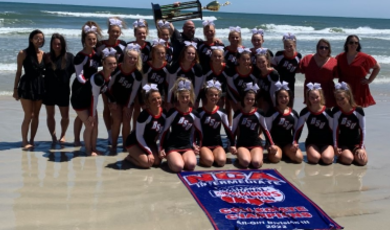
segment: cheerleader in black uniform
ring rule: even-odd
[[[252,29],[252,35],[251,42],[253,46],[251,49],[252,53],[251,59],[253,65],[256,65],[256,61],[257,49],[262,48],[263,48],[264,38],[264,31],[265,30],[253,28],[255,29]],[[272,57],[274,56],[272,52],[268,48],[267,51],[269,53],[270,57]]]
[[[290,33],[286,33],[283,37],[284,50],[278,51],[275,55],[272,60],[272,65],[278,72],[280,76],[280,80],[288,82],[288,86],[290,90],[291,94],[291,100],[293,106],[295,95],[295,76],[298,71],[300,62],[302,58],[302,55],[296,51],[296,36]]]
[[[216,47],[216,46],[224,48],[224,45],[220,40],[215,37],[216,32],[215,31],[215,25],[213,21],[211,20],[206,20],[202,22],[203,26],[203,33],[205,37],[206,41],[202,41],[198,42],[197,46],[198,48],[197,50],[199,55],[200,63],[202,67],[202,68],[206,68],[209,66],[212,53],[212,48],[210,47]]]
[[[225,111],[217,105],[222,91],[221,85],[220,81],[208,80],[204,88],[205,98],[204,102],[204,106],[197,110],[199,114],[201,121],[203,136],[202,146],[200,150],[200,164],[206,167],[211,167],[214,162],[216,162],[216,165],[220,167],[224,166],[226,162],[226,153],[223,148],[222,143],[220,132],[221,132],[221,124],[223,126],[231,144],[235,144],[234,143],[233,135],[230,129],[229,124],[228,117]]]
[[[148,23],[143,19],[138,19],[140,20],[136,20],[133,24],[134,30],[134,35],[136,39],[137,40],[127,43],[135,43],[139,45],[140,45],[141,54],[142,58],[142,62],[144,63],[150,59],[150,56],[151,46],[150,42],[146,41],[146,37],[148,36],[149,31],[148,27]]]
[[[90,88],[84,87],[80,90],[83,91],[79,95],[93,94],[88,98],[81,98],[76,96],[72,104],[75,108],[75,101],[79,102],[77,103],[88,105],[87,109],[81,110],[76,110],[77,115],[81,119],[85,126],[84,135],[84,142],[86,150],[87,155],[95,156],[99,155],[96,147],[98,128],[97,110],[98,99],[99,93],[104,93],[109,97],[108,87],[110,80],[112,72],[116,69],[117,65],[116,56],[116,51],[111,48],[107,48],[101,52],[103,52],[103,57],[102,62],[103,66],[103,70],[91,76],[90,81]]]
[[[125,141],[131,130],[130,123],[133,111],[133,106],[136,96],[140,89],[142,78],[142,62],[141,62],[139,45],[135,44],[129,44],[125,50],[123,62],[119,64],[116,70],[112,74],[108,91],[111,97],[107,97],[109,102],[108,106],[112,115],[112,153],[116,153],[117,141],[122,123],[123,148],[126,146]]]
[[[260,134],[260,130],[263,130],[269,137],[269,133],[265,129],[265,120],[263,116],[263,112],[256,107],[256,95],[259,88],[256,84],[251,83],[247,83],[246,86],[241,103],[242,108],[236,111],[234,115],[233,126],[232,130],[234,137],[237,136],[237,140],[235,146],[230,149],[231,153],[237,156],[239,163],[242,167],[246,168],[250,165],[255,168],[260,168],[263,164],[263,147],[261,143]]]
[[[43,75],[45,64],[43,58],[45,52],[39,49],[45,44],[44,34],[39,30],[33,30],[29,36],[29,46],[25,49],[18,52],[17,59],[17,68],[14,85],[13,96],[16,100],[20,100],[24,113],[24,118],[21,126],[22,146],[25,149],[31,149],[34,145],[34,140],[37,130],[39,122],[39,114],[42,103],[42,98],[44,95],[44,79]],[[31,124],[31,133],[30,140],[27,139],[30,126]],[[24,74],[22,77],[22,68],[24,68]]]
[[[298,149],[298,141],[305,123],[306,122],[308,130],[308,134],[305,143],[308,162],[312,164],[317,164],[321,159],[324,164],[332,164],[334,158],[333,137],[332,138],[333,120],[331,110],[326,108],[322,89],[320,83],[309,83],[306,85],[308,89],[306,93],[307,103],[307,107],[300,112],[298,124],[294,134],[294,141],[293,145]]]
[[[226,73],[229,72],[229,68],[224,61],[223,52],[224,47],[222,46],[212,46],[211,49],[212,50],[210,62],[208,65],[202,67],[204,77],[206,82],[212,80],[219,81],[221,85],[221,97],[218,101],[218,105],[220,108],[224,108],[227,86],[227,77],[228,77]]]
[[[197,162],[196,155],[199,154],[199,149],[202,145],[202,133],[199,115],[196,111],[193,111],[192,107],[195,101],[195,96],[192,84],[188,79],[180,77],[175,83],[172,89],[172,91],[176,99],[175,107],[170,110],[167,114],[166,122],[164,128],[160,141],[160,158],[166,158],[170,169],[174,172],[179,172],[185,169],[190,171],[194,170]],[[199,140],[199,145],[196,145],[196,139],[193,135],[195,130],[197,135],[197,139]]]
[[[338,107],[333,108],[333,136],[335,151],[341,164],[351,165],[354,161],[357,165],[366,165],[368,161],[367,154],[365,147],[365,138],[366,134],[365,123],[365,115],[363,109],[356,105],[350,86],[344,82],[335,84],[336,89],[334,94]]]
[[[63,36],[55,32],[52,36],[50,44],[50,53],[46,54],[45,60],[46,64],[45,84],[46,92],[43,99],[43,103],[45,104],[47,113],[47,125],[52,138],[53,144],[57,142],[57,138],[55,129],[56,125],[55,116],[55,105],[58,105],[61,115],[61,132],[59,140],[60,144],[65,142],[65,133],[69,124],[69,113],[70,79],[75,70],[73,62],[74,62],[74,55],[66,51],[67,47],[66,42]]]
[[[259,101],[260,107],[264,112],[267,112],[269,108],[275,107],[275,84],[279,79],[279,75],[277,71],[271,67],[271,61],[270,56],[266,48],[257,48],[256,65],[260,72],[258,82],[260,89]]]
[[[143,76],[142,85],[145,85],[147,83],[153,83],[157,85],[161,95],[166,102],[166,97],[168,89],[168,81],[167,81],[169,73],[168,70],[170,66],[169,65],[166,60],[166,56],[165,41],[161,39],[153,40],[153,44],[151,56],[151,60],[143,64]]]
[[[165,58],[167,63],[170,64],[172,63],[173,55],[173,48],[170,42],[169,41],[170,37],[173,32],[172,24],[168,22],[165,22],[161,20],[159,20],[157,24],[157,28],[158,38],[164,40],[165,42],[164,47],[165,45]]]
[[[137,119],[136,127],[126,139],[126,147],[129,154],[125,159],[142,168],[149,168],[152,166],[159,166],[161,162],[158,152],[158,146],[155,144],[164,127],[166,117],[161,106],[162,104],[162,97],[156,84],[147,84],[143,86],[144,93],[143,94],[146,107],[140,114],[140,115]]]
[[[198,54],[196,50],[197,44],[193,42],[185,41],[185,47],[180,54],[179,61],[175,63],[170,67],[169,71],[170,75],[168,80],[169,84],[169,89],[171,89],[175,82],[178,78],[183,77],[190,80],[194,88],[195,98],[198,103],[198,97],[201,88],[202,88],[204,81],[201,64],[200,66],[199,62],[199,58]],[[173,96],[170,92],[167,99],[169,103],[173,104]],[[193,106],[197,109],[197,103]]]
[[[274,85],[276,86],[276,91],[275,95],[276,99],[276,107],[273,107],[267,112],[265,120],[267,129],[271,135],[269,140],[270,142],[270,146],[268,149],[269,154],[268,158],[271,162],[275,163],[279,162],[282,157],[282,154],[285,154],[289,159],[295,163],[302,163],[303,157],[301,150],[297,146],[293,146],[293,136],[299,117],[296,111],[291,108],[290,92],[287,82],[278,82]]]
[[[238,27],[229,27],[230,30],[228,38],[230,45],[225,47],[224,57],[226,64],[230,67],[235,67],[238,63],[238,48],[244,48],[242,45],[241,28],[237,26]]]
[[[72,89],[71,102],[73,109],[82,111],[88,109],[90,105],[89,101],[91,97],[90,88],[91,86],[89,80],[92,75],[96,73],[101,62],[101,57],[99,57],[95,51],[95,48],[102,36],[101,34],[101,30],[97,23],[89,21],[82,27],[81,41],[84,49],[77,54],[74,59],[74,64],[76,73],[76,77],[72,85]],[[80,134],[83,122],[77,117],[74,122],[74,146],[81,146],[80,138]],[[82,100],[87,103],[85,104],[80,103],[79,98],[84,98],[87,100]],[[89,89],[87,91],[83,88]]]
[[[227,74],[227,80],[228,90],[229,98],[228,96],[229,103],[231,107],[235,111],[241,108],[240,103],[242,100],[242,96],[245,92],[246,87],[246,83],[256,83],[257,85],[257,80],[259,73],[257,68],[253,68],[250,57],[251,52],[249,48],[238,48],[238,53],[237,57],[238,61],[238,66],[231,67]]]
[[[96,50],[97,54],[102,58],[102,50],[106,48],[114,48],[117,52],[116,56],[119,63],[123,61],[123,56],[124,50],[126,46],[126,42],[122,40],[119,40],[119,38],[122,33],[122,28],[126,30],[126,25],[124,21],[118,17],[108,18],[108,33],[109,35],[108,40],[103,40]],[[103,116],[104,122],[107,130],[109,143],[110,145],[112,142],[112,135],[111,131],[112,127],[112,119],[108,105],[108,101],[107,97],[103,94],[102,98],[104,103]]]

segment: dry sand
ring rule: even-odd
[[[36,140],[37,145],[34,151],[22,151],[20,147],[20,126],[23,114],[20,104],[9,96],[0,98],[0,214],[0,229],[57,229],[146,229],[195,229],[213,229],[206,216],[176,175],[166,171],[166,167],[143,170],[132,168],[124,160],[126,153],[119,153],[114,156],[84,157],[77,148],[73,148],[71,144],[51,148],[50,139],[46,125],[46,112],[43,106],[40,115],[40,124]],[[334,220],[347,229],[390,229],[390,159],[388,150],[390,123],[386,119],[390,117],[389,97],[382,92],[375,95],[378,104],[365,110],[367,122],[367,148],[370,162],[364,167],[336,165],[327,166],[302,164],[297,165],[284,162],[276,164],[264,164],[263,168],[276,168],[291,182],[329,214]],[[99,125],[99,137],[107,138],[102,120]],[[66,136],[68,141],[73,141],[73,132],[71,124]],[[105,150],[105,139],[99,139],[99,150]],[[298,98],[297,107],[298,112],[302,107],[302,99]],[[227,164],[223,169],[236,169],[232,164]],[[59,132],[59,114],[57,110],[57,132]],[[76,114],[71,110],[71,122]],[[196,170],[208,170],[197,165]],[[306,131],[300,140],[305,141]],[[227,155],[234,160],[235,156]],[[99,111],[102,111],[100,102]]]

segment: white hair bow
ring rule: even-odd
[[[277,91],[284,89],[285,90],[289,90],[288,83],[284,81],[280,82],[281,81],[277,81],[275,84],[276,90]]]
[[[255,84],[252,82],[248,82],[250,83],[246,83],[246,87],[244,91],[252,90],[252,92],[253,90],[256,94],[259,89],[260,89],[256,83]]]
[[[214,21],[212,20],[204,20],[202,23],[203,27],[210,25],[215,26]]]
[[[319,83],[314,83],[310,82],[307,84],[306,85],[309,90],[317,90],[322,89],[321,86],[321,84]]]
[[[190,41],[184,41],[185,46],[193,46],[196,50],[197,48],[197,43]]]
[[[157,84],[155,84],[151,83],[153,84],[148,85],[150,84],[145,84],[143,87],[143,88],[147,94],[150,90],[154,90],[158,91],[158,89]]]
[[[85,25],[84,28],[84,32],[87,33],[92,32],[96,33],[97,31],[97,27],[95,26],[91,26],[91,27],[87,25]]]
[[[213,82],[215,81],[214,80],[211,80],[207,81],[206,89],[207,88],[215,88],[219,90],[220,91],[222,90],[221,85],[222,84],[218,81]]]
[[[165,23],[161,20],[158,21],[158,26],[160,29],[164,28],[168,28],[169,30],[170,26],[170,23],[169,22],[165,22]]]
[[[143,19],[138,19],[140,20],[136,20],[133,24],[133,27],[146,27],[145,20]]]
[[[256,48],[256,53],[259,55],[266,55],[268,53],[268,49],[266,48],[258,48],[257,50]]]
[[[118,19],[112,18],[110,19],[109,20],[110,26],[118,26],[122,28],[122,21]]]
[[[165,40],[161,39],[154,39],[153,42],[153,47],[157,45],[161,45],[165,46],[166,42]]]
[[[105,58],[109,56],[116,56],[114,55],[118,52],[113,48],[106,48],[102,50],[103,56],[103,58]]]
[[[140,45],[133,43],[129,43],[131,44],[127,44],[126,49],[126,51],[130,50],[134,50],[138,52],[140,52],[141,47],[140,46]]]
[[[337,83],[336,82],[335,87],[337,90],[341,90],[339,89],[344,90],[349,90],[348,86],[346,82],[342,81],[343,82]]]
[[[262,29],[257,29],[255,28],[251,30],[252,32],[252,34],[257,34],[264,35],[264,30]]]
[[[293,33],[287,32],[289,33],[286,33],[283,35],[283,39],[284,41],[289,40],[295,41],[296,39],[295,35]]]
[[[233,31],[236,32],[241,33],[241,27],[237,26],[238,27],[234,27],[230,26],[229,29],[232,33]]]
[[[187,90],[191,90],[191,81],[187,80],[183,80],[179,82],[178,85],[178,91]]]
[[[224,51],[224,47],[222,46],[211,46],[210,48],[213,50],[219,50]]]
[[[240,54],[244,52],[248,52],[250,53],[253,52],[249,49],[251,48],[246,48],[238,47],[237,50]]]

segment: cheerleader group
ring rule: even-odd
[[[50,53],[45,54],[39,49],[45,44],[42,31],[36,30],[30,34],[29,47],[19,52],[14,94],[15,99],[21,100],[25,115],[22,125],[22,145],[26,148],[32,147],[38,124],[38,115],[42,100],[46,107],[48,115],[47,125],[54,141],[65,142],[65,133],[69,123],[68,111],[70,94],[71,105],[77,114],[74,124],[75,145],[81,145],[80,139],[81,127],[85,127],[83,137],[86,154],[93,156],[100,155],[96,147],[98,122],[97,109],[98,98],[101,94],[104,104],[103,119],[112,149],[116,152],[120,131],[123,138],[123,146],[128,152],[127,160],[142,168],[158,166],[164,158],[173,172],[195,169],[198,154],[201,165],[207,167],[214,165],[221,167],[226,163],[226,152],[222,145],[221,132],[222,126],[228,138],[228,150],[236,156],[241,167],[260,168],[263,164],[263,149],[267,150],[268,162],[277,163],[285,156],[295,163],[302,163],[303,156],[298,144],[304,125],[309,129],[305,144],[308,163],[333,164],[335,154],[341,163],[364,165],[368,162],[364,144],[365,134],[365,121],[363,109],[355,104],[351,88],[344,81],[335,85],[334,95],[337,105],[332,109],[326,107],[324,94],[320,84],[315,82],[307,83],[305,92],[306,106],[299,114],[293,109],[295,76],[302,56],[296,50],[296,37],[289,33],[282,36],[284,50],[278,51],[274,57],[271,51],[262,47],[264,32],[260,29],[253,29],[252,43],[254,47],[249,49],[241,45],[241,32],[239,27],[231,27],[228,39],[230,43],[227,47],[215,36],[215,24],[211,21],[203,21],[205,41],[193,38],[195,27],[191,21],[185,22],[182,34],[169,22],[157,21],[158,38],[151,43],[146,40],[149,30],[147,21],[140,19],[133,23],[135,41],[127,43],[119,38],[126,25],[120,18],[109,18],[108,23],[108,40],[102,40],[102,30],[95,22],[89,21],[82,27],[81,40],[83,48],[76,56],[66,52],[66,41],[60,34],[53,34],[50,45]],[[54,105],[59,105],[61,113],[61,134],[58,139],[55,130]],[[70,77],[74,72],[77,76],[69,89]],[[31,125],[31,137],[28,142],[27,135]],[[23,66],[26,74],[21,76]],[[134,124],[129,124],[132,117]]]

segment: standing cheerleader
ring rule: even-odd
[[[123,61],[123,56],[124,50],[126,46],[126,42],[122,40],[119,40],[119,38],[122,33],[122,28],[125,29],[127,24],[119,18],[115,17],[108,19],[108,33],[109,35],[108,40],[103,40],[96,50],[97,54],[102,58],[103,55],[102,52],[105,48],[113,48],[117,51],[116,55],[118,63]],[[108,107],[108,101],[107,97],[103,94],[102,98],[104,103],[103,116],[104,122],[107,130],[108,136],[109,144],[112,144],[112,135],[111,131],[112,127],[112,118],[110,113],[110,109]]]
[[[188,79],[180,77],[175,83],[172,89],[172,91],[177,101],[175,107],[170,110],[167,114],[166,122],[164,128],[160,141],[160,158],[166,158],[170,169],[174,172],[179,172],[185,169],[191,171],[195,168],[197,161],[196,154],[199,154],[199,149],[202,145],[202,134],[200,121],[198,113],[192,109],[195,101],[195,96],[192,84]],[[192,136],[195,128],[199,142],[199,146],[195,144],[195,137]]]
[[[258,29],[254,28],[253,30],[252,28],[252,35],[251,42],[253,46],[251,49],[252,53],[251,59],[253,65],[256,65],[256,61],[257,49],[262,48],[263,48],[264,38],[264,30],[262,29]],[[272,52],[268,48],[267,51],[272,59],[273,55],[274,56]]]
[[[302,55],[296,51],[296,36],[290,33],[285,33],[283,37],[284,50],[278,51],[275,56],[272,60],[272,64],[280,75],[280,80],[283,81],[288,82],[288,86],[290,90],[291,96],[290,100],[291,100],[293,106],[295,95],[295,75],[299,68],[299,64],[302,58]]]
[[[230,148],[231,153],[237,156],[240,165],[245,168],[249,167],[250,165],[254,168],[260,168],[263,164],[263,147],[261,143],[260,134],[260,128],[266,132],[265,128],[265,120],[263,116],[263,112],[256,107],[256,95],[259,88],[256,84],[251,83],[247,83],[241,104],[241,109],[237,110],[234,115],[233,126],[232,130],[234,137],[237,136],[237,141],[235,147]]]
[[[248,83],[257,83],[258,69],[252,67],[251,60],[251,52],[249,48],[242,48],[238,48],[238,53],[237,57],[238,61],[238,65],[231,68],[227,74],[228,75],[227,79],[229,99],[229,103],[231,107],[232,107],[234,111],[240,109],[240,102],[243,102],[241,97],[245,92],[247,82]]]
[[[212,50],[210,62],[202,68],[204,77],[206,82],[210,81],[211,80],[218,81],[221,85],[221,90],[222,92],[220,100],[218,102],[219,107],[223,108],[225,103],[226,92],[227,86],[227,76],[226,72],[229,72],[229,68],[224,61],[223,52],[225,47],[221,46],[210,46],[211,50]]]
[[[285,154],[292,162],[297,163],[302,163],[303,157],[301,150],[297,146],[293,146],[293,136],[299,117],[296,111],[291,108],[292,101],[290,99],[290,90],[287,82],[282,82],[278,81],[275,85],[276,87],[276,91],[275,95],[276,99],[276,107],[269,110],[266,115],[266,126],[269,131],[270,135],[270,146],[268,150],[269,153],[268,158],[270,161],[275,163],[279,162],[282,157],[282,154]]]
[[[260,107],[264,112],[267,112],[269,108],[276,106],[275,99],[275,84],[279,79],[279,74],[276,70],[271,67],[271,59],[267,49],[265,48],[257,48],[256,65],[260,72],[258,82],[260,89],[259,101]]]
[[[367,154],[365,147],[365,138],[366,134],[365,123],[365,115],[363,109],[357,106],[354,100],[353,94],[349,85],[344,82],[335,84],[335,97],[338,107],[333,107],[333,136],[335,151],[341,164],[351,165],[354,161],[358,165],[366,165],[368,161]]]
[[[293,146],[298,149],[298,141],[303,129],[305,122],[307,123],[308,133],[305,143],[308,162],[312,164],[317,164],[321,159],[324,164],[332,164],[334,157],[333,141],[332,137],[333,119],[331,111],[325,105],[325,100],[321,86],[319,83],[309,83],[305,86],[309,89],[306,91],[307,107],[300,112],[300,116],[297,127],[294,134],[294,139]]]
[[[157,24],[157,28],[158,38],[164,40],[165,42],[164,47],[165,45],[165,58],[167,63],[171,64],[173,59],[173,47],[169,41],[170,37],[172,33],[173,29],[171,26],[171,23],[162,21],[163,20],[159,20]]]
[[[212,49],[211,47],[215,46],[224,47],[224,44],[219,41],[220,40],[215,37],[216,32],[215,31],[215,25],[213,21],[211,20],[206,20],[202,22],[203,26],[203,33],[206,40],[207,41],[202,41],[198,43],[198,52],[200,61],[202,68],[204,68],[209,65],[212,53]]]
[[[139,45],[135,44],[128,44],[125,50],[123,62],[118,65],[117,69],[113,73],[109,85],[109,108],[112,115],[112,147],[113,153],[116,152],[117,142],[121,124],[122,124],[123,147],[126,146],[125,143],[126,138],[129,134],[131,129],[130,123],[133,111],[133,105],[141,84],[142,78],[142,63],[141,61]]]
[[[17,58],[17,68],[14,85],[13,96],[16,100],[20,99],[24,114],[24,118],[21,126],[22,142],[22,147],[26,149],[32,148],[34,145],[34,140],[37,130],[39,122],[39,114],[42,103],[42,98],[44,94],[44,80],[43,73],[45,65],[43,58],[45,52],[39,49],[45,44],[44,34],[39,30],[33,30],[29,36],[29,45],[26,49],[19,51]],[[28,142],[28,132],[31,124],[31,130],[30,139]],[[22,77],[22,68],[24,68],[24,74]]]
[[[84,110],[89,108],[91,95],[90,90],[91,85],[89,81],[90,77],[98,71],[98,67],[101,63],[101,59],[94,50],[101,37],[101,31],[100,27],[96,23],[92,21],[88,21],[82,28],[81,41],[84,48],[74,57],[74,64],[76,73],[76,77],[72,85],[72,92],[71,101],[73,109],[78,110]],[[83,122],[77,116],[74,122],[74,134],[75,138],[74,143],[75,146],[81,146],[80,138],[80,134]],[[86,104],[82,104],[76,100],[80,98],[85,98]],[[83,89],[86,88],[87,90]]]
[[[81,92],[77,95],[75,95],[72,101],[72,106],[75,108],[80,108],[85,105],[89,105],[84,109],[75,109],[78,116],[85,125],[84,138],[84,142],[86,150],[87,155],[96,156],[99,154],[96,147],[98,128],[97,111],[98,97],[100,93],[107,93],[108,97],[108,85],[110,81],[111,74],[117,66],[116,56],[116,51],[111,48],[107,48],[102,51],[103,53],[103,57],[102,62],[103,66],[103,70],[91,76],[90,81],[90,88],[84,87],[80,90]],[[83,97],[83,95],[91,94],[92,90],[92,96],[88,97]]]
[[[141,54],[142,58],[141,59],[143,63],[144,63],[149,60],[150,57],[151,45],[147,40],[146,42],[146,38],[148,35],[149,31],[148,27],[148,23],[143,19],[138,19],[140,20],[136,20],[133,24],[134,30],[134,35],[136,39],[137,40],[127,43],[135,43],[139,45],[140,45]]]
[[[224,166],[226,162],[226,154],[223,148],[220,132],[221,132],[221,124],[223,126],[231,144],[235,144],[234,143],[233,135],[229,127],[229,123],[227,113],[217,105],[222,91],[220,82],[213,80],[208,80],[204,89],[205,98],[203,107],[199,108],[198,111],[200,117],[202,128],[203,133],[203,137],[202,146],[200,150],[200,164],[206,167],[211,167],[214,162],[220,167]]]
[[[198,45],[194,42],[185,41],[185,47],[180,54],[179,61],[173,64],[169,70],[170,74],[168,81],[169,83],[169,89],[172,89],[172,87],[178,78],[182,77],[187,79],[191,81],[194,88],[195,98],[197,102],[198,100],[199,92],[203,85],[204,81],[202,69],[199,63],[199,58],[196,49]],[[167,99],[169,103],[173,103],[172,100],[172,93],[169,93]]]
[[[230,32],[228,38],[230,45],[225,47],[224,57],[227,65],[231,67],[235,67],[238,63],[238,57],[237,59],[238,53],[238,48],[243,48],[242,43],[241,33],[241,29],[238,25],[237,27],[229,27]]]
[[[46,56],[46,67],[45,84],[46,92],[42,102],[46,105],[47,117],[47,125],[52,138],[53,143],[57,142],[57,138],[55,129],[56,125],[55,116],[55,105],[58,105],[61,115],[61,132],[59,140],[61,143],[65,143],[65,133],[69,124],[69,113],[70,79],[72,74],[76,72],[73,64],[74,58],[73,54],[66,52],[67,48],[66,42],[63,36],[55,32],[52,36],[50,44],[50,52]]]
[[[144,93],[143,94],[146,107],[140,114],[140,115],[137,119],[136,127],[127,138],[126,143],[126,147],[129,154],[125,159],[142,168],[149,168],[153,166],[159,166],[161,161],[158,152],[158,146],[155,144],[164,127],[166,117],[161,106],[162,104],[162,97],[156,84],[147,84],[143,86]]]
[[[166,54],[165,41],[161,39],[153,40],[153,44],[151,56],[151,60],[147,62],[143,65],[143,76],[142,85],[145,85],[147,83],[151,83],[156,84],[158,88],[163,99],[166,101],[166,97],[168,89],[168,73],[169,75],[168,68],[170,67],[166,60]]]

